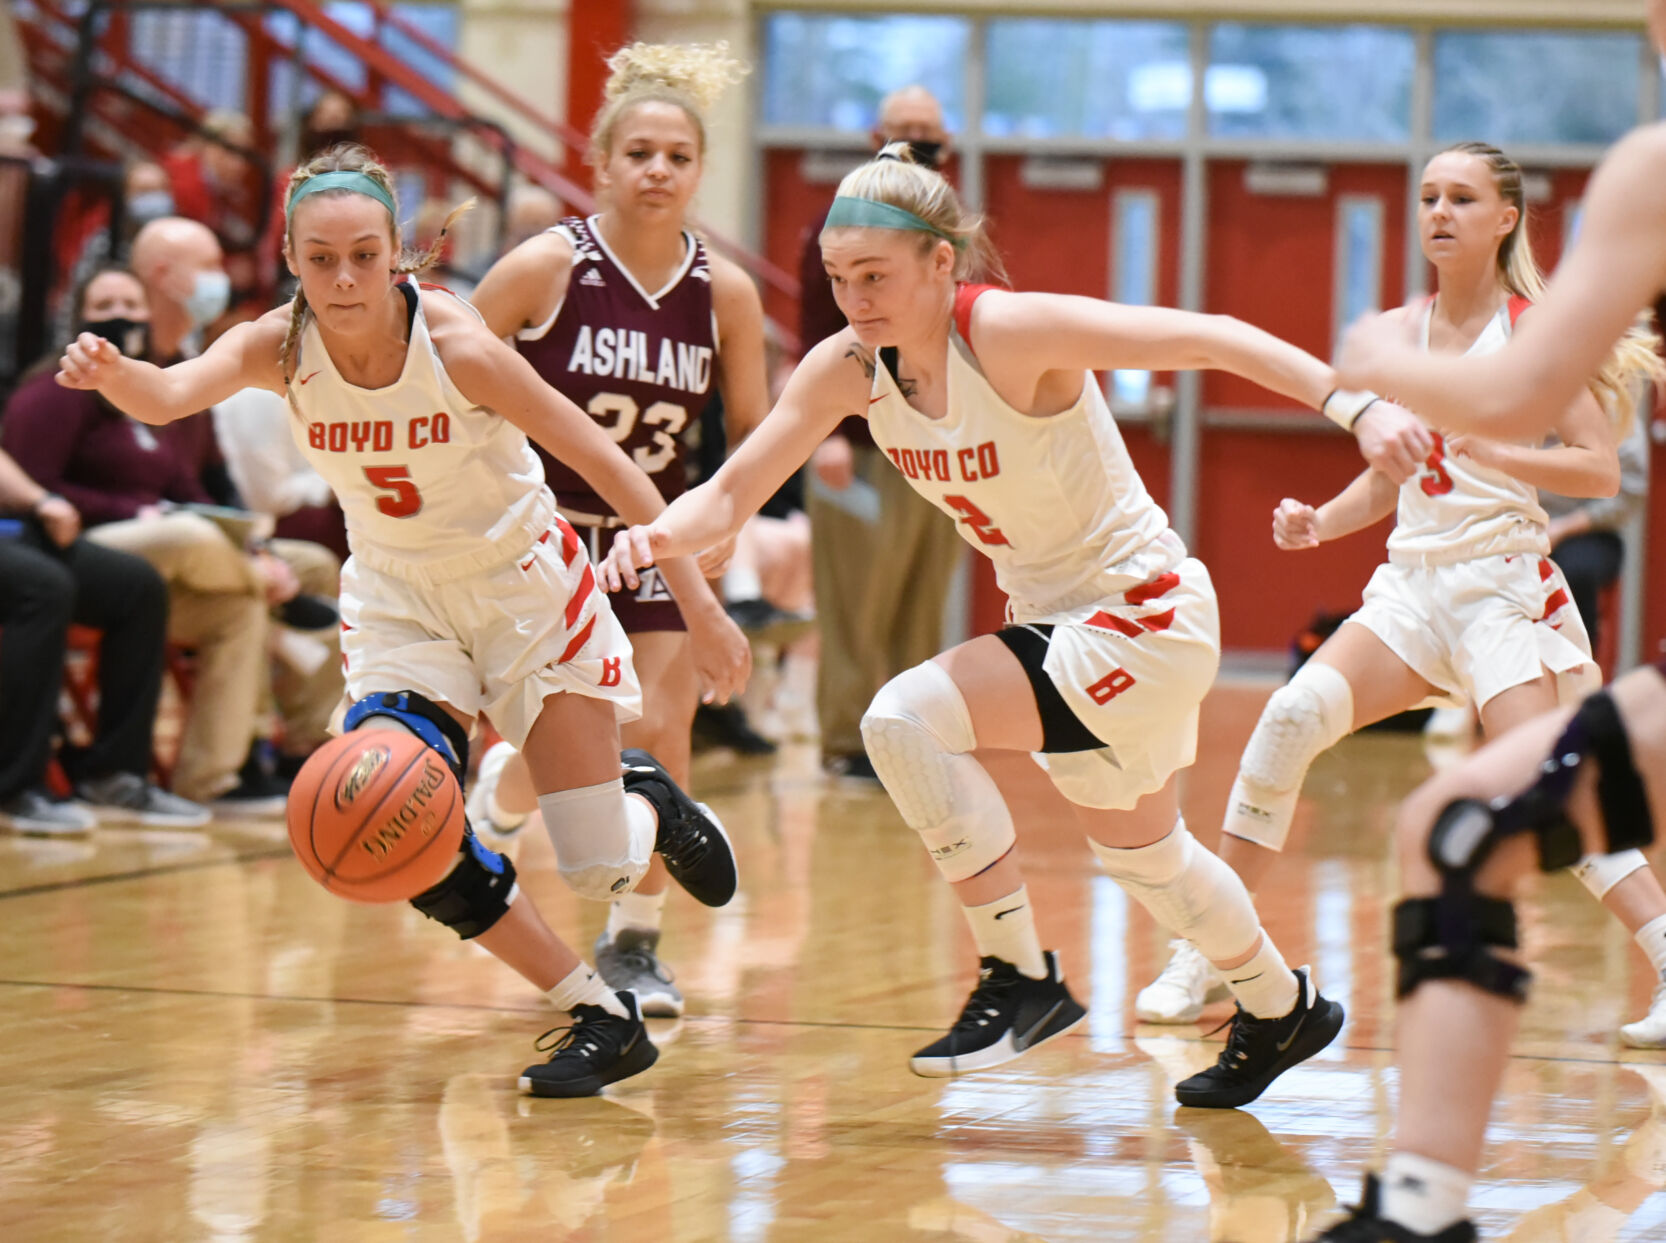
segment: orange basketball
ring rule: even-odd
[[[310,875],[327,889],[355,902],[384,903],[409,899],[435,885],[451,866],[462,840],[465,822],[462,793],[443,757],[416,737],[403,731],[369,728],[348,733],[320,747],[297,774],[288,796],[287,823],[292,848]]]

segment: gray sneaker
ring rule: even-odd
[[[596,967],[608,986],[617,991],[631,991],[637,996],[641,1013],[648,1017],[681,1017],[684,1009],[684,998],[672,981],[671,973],[659,962],[656,952],[661,932],[627,927],[612,939],[604,929],[594,945]]]
[[[136,774],[125,772],[117,772],[98,778],[81,782],[76,787],[77,796],[92,807],[102,820],[109,823],[136,824],[149,827],[197,828],[208,824],[212,815],[206,807],[167,792]]]
[[[43,836],[87,836],[97,825],[97,818],[87,809],[75,803],[54,801],[37,790],[27,789],[0,802],[0,826],[18,833]]]

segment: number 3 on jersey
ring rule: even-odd
[[[1426,460],[1419,474],[1419,486],[1426,495],[1433,497],[1445,495],[1453,491],[1455,484],[1444,467],[1445,453],[1445,444],[1443,436],[1439,432],[1433,433],[1434,447]]]
[[[987,514],[965,495],[944,495],[944,502],[960,515],[959,521],[968,525],[983,545],[1010,545],[1010,541]]]
[[[663,469],[675,459],[677,447],[675,438],[689,420],[686,407],[665,401],[655,401],[644,411],[639,410],[637,402],[628,395],[600,393],[590,399],[587,410],[617,442],[622,444],[629,439],[640,417],[644,425],[660,425],[653,434],[651,445],[640,445],[632,451],[632,459],[646,474],[654,474]]]

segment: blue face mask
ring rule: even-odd
[[[229,307],[231,284],[229,276],[224,271],[204,271],[197,273],[191,294],[185,299],[184,308],[196,328],[206,327],[222,316]]]
[[[157,219],[173,215],[175,211],[175,205],[171,194],[165,190],[155,190],[141,193],[133,196],[126,202],[126,210],[130,223],[136,227]]]

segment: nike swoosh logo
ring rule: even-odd
[[[316,369],[314,372],[299,380],[300,385],[304,386],[313,378],[321,372]]]
[[[993,918],[997,921],[1011,914],[1024,909],[1023,905],[1008,909],[997,913]]]
[[[1311,1012],[1311,1008],[1302,1015],[1295,1028],[1287,1039],[1281,1042],[1277,1042],[1275,1046],[1278,1052],[1282,1053],[1288,1051],[1301,1032],[1306,1019]]]
[[[1042,1030],[1059,1012],[1062,1008],[1063,1004],[1062,1000],[1056,1002],[1033,1024],[1023,1034],[1015,1031],[1013,1035],[1013,1046],[1016,1052],[1023,1052],[1030,1046],[1038,1032]]]
[[[1253,976],[1240,979],[1233,979],[1229,981],[1232,985],[1244,984],[1260,978],[1266,973],[1264,971]]]

